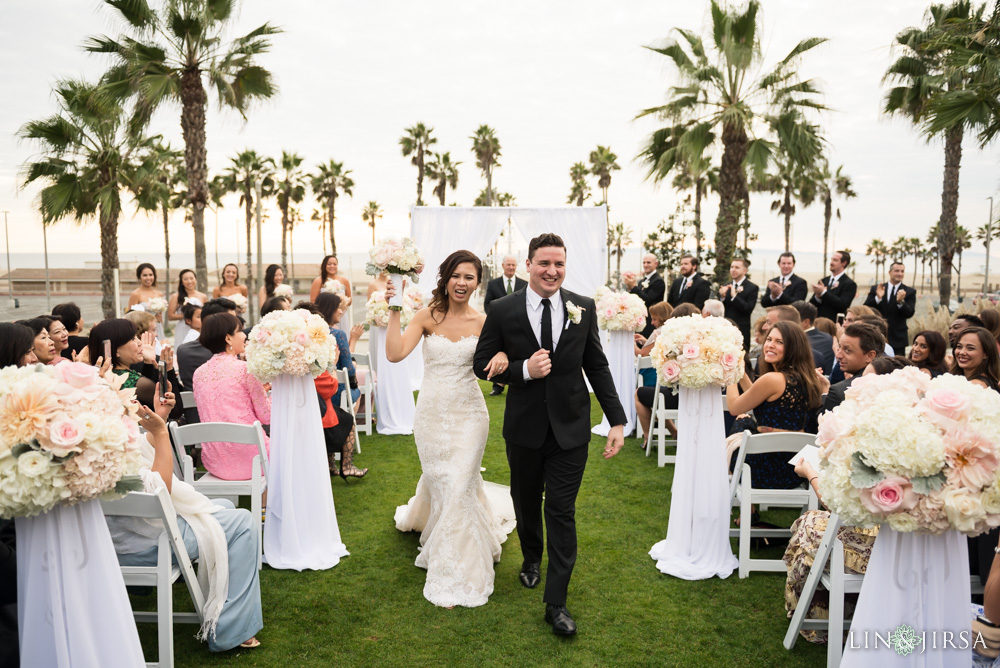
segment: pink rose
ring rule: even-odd
[[[729,370],[735,368],[738,362],[738,356],[733,353],[726,353],[719,357],[719,362],[721,366],[725,369]]]
[[[61,363],[55,367],[55,375],[56,379],[78,389],[83,389],[100,382],[97,368],[90,365],[78,362],[71,362],[69,363]]]
[[[255,331],[254,335],[257,342],[262,344],[266,342],[271,336],[271,332],[269,330],[259,327]]]
[[[295,334],[295,342],[302,346],[306,346],[309,342],[309,338],[307,332],[300,331]]]
[[[133,443],[139,439],[141,435],[136,420],[128,415],[123,415],[121,419],[128,433],[128,442]]]
[[[884,479],[871,488],[860,489],[860,500],[863,506],[877,516],[882,517],[894,512],[909,510],[916,506],[918,499],[917,494],[913,491],[911,482],[906,478],[895,476]]]
[[[677,363],[670,359],[669,361],[665,362],[661,369],[661,375],[664,382],[670,383],[676,380],[679,376],[681,372],[681,368]]]
[[[693,359],[697,358],[700,352],[700,348],[698,344],[694,343],[685,343],[682,348],[682,356],[688,359]]]
[[[80,450],[79,445],[84,439],[84,428],[74,420],[65,416],[61,416],[52,421],[49,427],[49,445],[42,447],[57,456],[65,456],[72,452]]]
[[[964,416],[970,405],[969,399],[961,393],[946,389],[931,389],[925,396],[922,404],[925,409],[932,411],[944,417],[957,420]]]

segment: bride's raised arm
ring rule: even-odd
[[[429,309],[420,309],[414,316],[405,331],[401,331],[401,311],[390,309],[388,313],[388,321],[385,345],[386,358],[391,362],[399,362],[406,358],[416,347],[424,334],[426,327],[430,321]],[[384,298],[387,303],[396,292],[392,282],[388,280],[385,292]]]

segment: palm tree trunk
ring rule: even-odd
[[[171,278],[170,265],[170,249],[168,223],[168,210],[166,202],[161,204],[163,221],[164,239],[166,282],[166,297],[169,301],[170,295]]]
[[[328,214],[330,246],[330,254],[336,256],[337,254],[335,235],[335,227],[334,223],[335,219],[335,203],[336,195],[330,198],[329,203]]]
[[[743,209],[742,214],[743,221],[742,225],[743,233],[743,256],[745,259],[749,259],[749,231],[750,227],[749,212],[749,207],[750,203],[749,198],[749,192],[747,189],[744,193],[742,205]]]
[[[422,195],[422,186],[424,175],[424,168],[423,151],[418,151],[417,158],[418,175],[417,180],[417,206],[423,206]]]
[[[828,265],[827,261],[828,247],[828,241],[830,225],[832,217],[832,196],[828,193],[824,201],[824,219],[823,252],[823,266],[825,269]]]
[[[282,218],[281,223],[282,229],[281,252],[281,263],[283,274],[288,276],[287,261],[287,238],[289,225],[288,216],[288,210],[290,205],[289,198],[289,194],[286,189],[285,196],[285,205],[282,209]]]
[[[246,257],[247,275],[246,284],[252,295],[254,282],[253,281],[252,239],[252,215],[253,197],[249,180],[248,178],[244,186],[244,195],[247,243],[246,250]],[[261,305],[258,303],[257,308],[259,309]]]
[[[101,254],[102,258],[101,286],[102,290],[102,312],[105,319],[110,319],[115,317],[116,306],[114,302],[115,290],[114,280],[116,271],[119,267],[117,228],[118,218],[118,211],[106,212],[102,206],[100,213]]]
[[[441,206],[445,206],[447,181],[446,179],[442,179],[439,183],[439,189],[440,187],[439,196],[439,202]]]
[[[695,191],[694,223],[695,229],[696,252],[695,256],[701,258],[701,204],[703,189],[703,185],[701,179],[697,179],[695,186]]]
[[[957,278],[957,282],[956,299],[960,304],[962,299],[961,286],[962,264],[962,251],[960,248],[957,252],[958,257]]]
[[[487,164],[486,174],[487,182],[486,205],[488,207],[492,206],[492,162]]]
[[[290,225],[288,230],[289,240],[289,249],[291,261],[290,266],[292,268],[292,272],[287,272],[285,273],[291,277],[289,282],[293,285],[293,290],[295,289],[295,285],[294,273],[293,275],[295,265],[294,260],[293,233],[293,226]]]
[[[576,205],[579,207],[582,207],[584,202],[584,194],[582,188],[578,193]]]
[[[197,69],[186,69],[181,76],[181,93],[182,109],[181,120],[182,132],[185,143],[185,162],[187,178],[188,199],[192,207],[192,225],[194,233],[195,257],[195,270],[198,289],[206,293],[208,289],[206,246],[204,234],[204,209],[209,198],[207,179],[207,162],[205,124],[206,120],[205,109],[207,97],[201,79],[201,72]]]
[[[740,224],[740,210],[746,188],[746,176],[743,165],[746,153],[747,137],[745,130],[739,127],[728,124],[724,126],[722,136],[724,148],[720,169],[719,182],[720,207],[716,225],[715,244],[716,255],[715,278],[720,284],[726,282],[735,247]]]
[[[785,252],[790,252],[790,242],[791,208],[791,186],[787,185],[784,189],[784,199],[782,209],[784,217],[784,228]]]
[[[940,303],[946,306],[950,304],[953,259],[956,252],[957,208],[959,197],[959,175],[961,159],[963,129],[960,125],[947,131],[945,138],[945,160],[942,196],[942,208],[939,223],[938,247],[940,251],[939,268],[939,295]],[[959,286],[960,284],[960,266],[959,268]]]
[[[609,214],[609,209],[607,205],[607,189],[602,187],[602,194],[606,211],[607,220],[606,221],[607,249],[607,280],[610,285],[611,274],[610,270],[611,266],[611,240],[612,242]]]

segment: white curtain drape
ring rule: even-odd
[[[54,668],[82,668],[93,666],[116,668],[132,668],[145,665],[134,619],[110,533],[98,501],[89,501],[73,506],[59,506],[44,515],[16,520],[17,544],[18,617],[21,666],[50,666]]]
[[[492,246],[501,233],[509,217],[511,209],[495,207],[412,207],[411,212],[411,237],[424,256],[425,266],[419,285],[423,295],[429,296],[437,281],[437,270],[443,260],[455,250],[469,250],[482,259],[486,256]]]
[[[372,331],[378,330],[376,348],[370,351],[373,360],[377,359],[377,379],[375,389],[375,403],[377,414],[377,432],[382,435],[412,435],[415,415],[415,401],[413,395],[411,371],[412,364],[405,359],[401,362],[395,363],[387,361],[385,351],[386,327],[373,327]],[[415,350],[411,355],[419,352]]]
[[[841,665],[856,668],[941,668],[971,665],[970,612],[971,591],[967,538],[954,530],[940,535],[897,532],[883,524],[876,539],[866,571]],[[909,625],[920,641],[911,653],[899,654],[896,645],[907,640],[893,640],[902,625]],[[944,642],[945,633],[950,633],[951,645]]]
[[[342,557],[349,554],[340,536],[332,492],[325,441],[314,382],[310,375],[300,376],[281,374],[272,383],[272,414],[267,513],[264,525],[263,544],[266,563],[276,569],[321,570],[335,567]]]
[[[624,430],[625,435],[630,434],[634,427],[636,417],[634,397],[635,389],[635,376],[634,333],[630,331],[609,331],[609,340],[604,349],[620,402],[625,412],[627,420]],[[604,415],[600,424],[593,428],[592,432],[601,436],[607,436],[611,426]]]
[[[730,506],[727,464],[723,444],[725,437],[721,389],[716,386],[694,391],[681,387],[679,397],[679,411],[682,427],[678,431],[677,456],[672,488],[669,518],[666,539],[654,545],[649,554],[657,561],[656,566],[661,572],[688,580],[697,580],[715,577],[726,578],[738,567],[738,561],[733,554],[729,538]]]
[[[567,270],[563,288],[591,298],[604,282],[607,267],[605,263],[607,214],[606,206],[595,207],[569,207],[534,209],[511,208],[510,218],[526,240],[543,233],[551,232],[560,236],[566,245],[567,255]]]

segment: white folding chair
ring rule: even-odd
[[[196,402],[195,397],[193,391],[182,391],[180,394],[181,404],[183,409],[189,409],[196,408]]]
[[[789,458],[807,445],[815,443],[816,435],[799,432],[774,432],[755,434],[745,430],[730,483],[731,506],[739,507],[740,527],[730,530],[730,537],[739,537],[739,578],[746,578],[751,570],[777,572],[785,572],[786,568],[781,559],[751,559],[750,554],[751,537],[787,537],[791,535],[790,529],[763,529],[751,527],[751,505],[787,507],[798,508],[802,511],[818,508],[818,500],[810,488],[786,490],[776,489],[752,489],[752,474],[750,465],[746,461],[746,456],[752,454],[789,453]]]
[[[359,431],[363,428],[367,436],[371,435],[373,427],[374,403],[374,374],[371,364],[369,355],[360,353],[352,353],[352,359],[356,366],[365,366],[364,381],[358,385],[365,403],[365,410],[363,414],[363,419],[358,423]]]
[[[259,421],[255,421],[252,426],[220,422],[203,423],[181,426],[171,423],[169,427],[174,446],[175,455],[181,460],[181,469],[184,474],[183,480],[208,497],[227,498],[237,504],[239,496],[249,496],[251,500],[251,515],[258,524],[258,570],[262,565],[262,497],[268,475],[268,461],[263,430]],[[195,472],[192,459],[185,451],[186,446],[200,447],[203,442],[226,442],[258,446],[258,454],[253,457],[251,479],[240,481],[222,480],[209,473]]]
[[[176,514],[166,488],[161,488],[155,493],[131,493],[120,499],[100,502],[105,516],[124,516],[162,521],[163,529],[157,540],[157,564],[153,566],[121,566],[125,585],[150,586],[156,587],[157,603],[155,612],[134,611],[136,622],[153,622],[157,623],[158,661],[145,663],[149,667],[173,668],[174,664],[173,622],[201,624],[205,598],[190,560],[176,521]],[[173,613],[172,585],[182,576],[190,594],[196,613]]]
[[[636,389],[643,387],[643,377],[641,373],[642,370],[653,368],[652,359],[648,356],[636,356],[635,373],[635,381],[634,385]],[[642,427],[636,418],[636,438],[644,438]]]
[[[352,418],[352,423],[355,427],[355,452],[360,454],[361,450],[360,443],[360,437],[357,433],[357,420],[353,402],[351,396],[351,391],[349,383],[349,375],[346,369],[337,369],[336,375],[339,385],[343,390],[341,394],[341,409],[351,414]]]
[[[657,384],[654,388],[654,397],[651,415],[650,433],[647,437],[646,446],[646,457],[651,454],[654,438],[657,446],[657,467],[662,467],[669,463],[672,464],[676,462],[676,455],[666,455],[666,449],[668,445],[676,448],[678,440],[668,437],[668,431],[665,424],[669,420],[673,421],[677,429],[681,429],[678,422],[679,411],[675,409],[666,409],[664,399],[661,392],[660,377],[658,373],[657,378]]]

